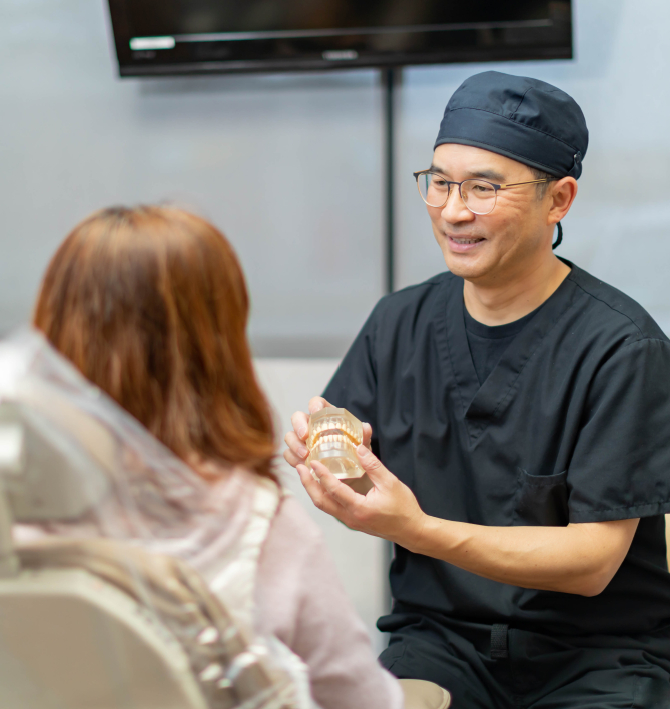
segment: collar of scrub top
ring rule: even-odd
[[[583,112],[574,99],[559,88],[537,79],[512,75],[494,71],[486,71],[467,78],[451,97],[446,107],[434,148],[445,143],[455,143],[477,147],[497,153],[559,178],[570,176],[578,180],[582,173],[582,163],[588,148],[589,136]],[[557,239],[551,247],[555,249],[562,241],[563,230],[559,221]]]
[[[467,429],[471,445],[475,445],[486,428],[501,416],[514,401],[518,392],[518,379],[525,366],[553,328],[572,306],[574,299],[581,291],[579,284],[586,274],[568,260],[561,258],[571,268],[571,272],[530,321],[513,340],[488,378],[481,384],[475,370],[468,343],[463,312],[463,280],[456,277],[445,278],[441,286],[442,292],[436,303],[433,319],[440,358],[448,376],[452,373],[457,383],[464,421]]]

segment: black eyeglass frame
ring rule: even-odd
[[[497,194],[499,190],[504,190],[513,187],[530,184],[537,184],[550,182],[562,179],[558,177],[554,177],[516,183],[504,183],[498,184],[479,178],[470,178],[460,182],[444,180],[448,186],[448,190],[446,198],[441,205],[431,205],[424,198],[419,185],[419,176],[428,174],[435,175],[443,179],[444,176],[432,170],[424,170],[413,173],[417,183],[418,190],[422,199],[427,206],[434,208],[443,208],[447,203],[451,193],[451,185],[458,185],[459,193],[461,199],[468,210],[479,216],[484,216],[491,213],[497,204]],[[469,207],[462,194],[462,185],[466,182],[482,182],[487,184],[494,188],[495,194],[492,208],[488,212],[482,213],[475,212],[471,207]]]

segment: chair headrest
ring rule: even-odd
[[[114,460],[114,441],[108,432],[93,419],[72,408],[59,407],[64,427],[56,429],[40,414],[39,407],[2,401],[0,405],[0,480],[14,521],[27,523],[49,521],[60,522],[78,519],[101,503],[109,487],[108,471]]]

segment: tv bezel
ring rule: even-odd
[[[119,73],[122,78],[263,72],[268,73],[380,68],[437,64],[529,60],[573,59],[572,0],[564,0],[570,5],[568,43],[563,45],[521,44],[451,49],[447,48],[438,52],[381,54],[350,59],[301,58],[241,61],[237,60],[206,60],[144,64],[137,60],[133,60],[130,45],[131,36],[125,11],[126,0],[108,0],[111,22]],[[539,24],[530,22],[490,22],[455,25],[449,30],[453,32],[503,28],[535,29]]]

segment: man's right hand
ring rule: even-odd
[[[283,454],[286,461],[293,467],[301,464],[305,464],[308,452],[305,442],[308,434],[309,415],[332,405],[322,397],[313,397],[308,404],[308,408],[309,414],[304,412],[299,411],[294,413],[291,418],[293,429],[286,434],[284,440],[287,446]],[[363,444],[370,449],[370,442],[372,434],[372,427],[367,423],[363,423]]]

